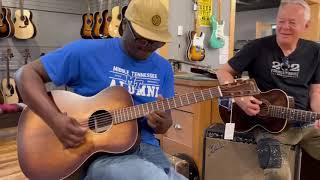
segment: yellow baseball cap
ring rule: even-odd
[[[125,17],[130,21],[134,30],[140,35],[145,38],[156,41],[165,42],[170,42],[172,38],[168,28],[168,10],[166,6],[159,0],[131,0],[125,13]]]

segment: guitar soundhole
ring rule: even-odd
[[[89,26],[91,24],[91,20],[89,19],[88,18],[86,22]]]
[[[94,113],[93,113],[89,119],[88,125],[90,130],[91,130],[96,133],[100,133],[104,132],[108,130],[112,124],[112,115],[108,112],[104,110],[99,110]]]
[[[7,87],[9,94],[6,95],[8,96],[12,96],[14,93],[14,89],[12,85],[10,84],[8,84]]]

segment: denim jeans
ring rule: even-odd
[[[167,158],[160,148],[152,145],[141,143],[139,147],[136,151],[131,154],[125,155],[114,156],[110,155],[105,155],[98,158],[89,166],[85,180],[188,180],[183,176],[174,171],[169,162]]]

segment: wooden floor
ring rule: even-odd
[[[0,180],[23,180],[27,179],[23,174],[20,169],[17,157],[16,134],[16,127],[11,127],[13,128],[1,128],[0,131]]]

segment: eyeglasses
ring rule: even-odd
[[[283,57],[282,59],[282,63],[281,68],[285,70],[288,70],[290,67],[289,58],[287,57]]]
[[[156,49],[162,47],[165,43],[166,42],[154,41],[143,38],[138,38],[135,34],[131,26],[131,23],[128,23],[129,29],[131,33],[133,38],[134,38],[135,42],[138,46],[143,47],[143,48],[149,46]]]

